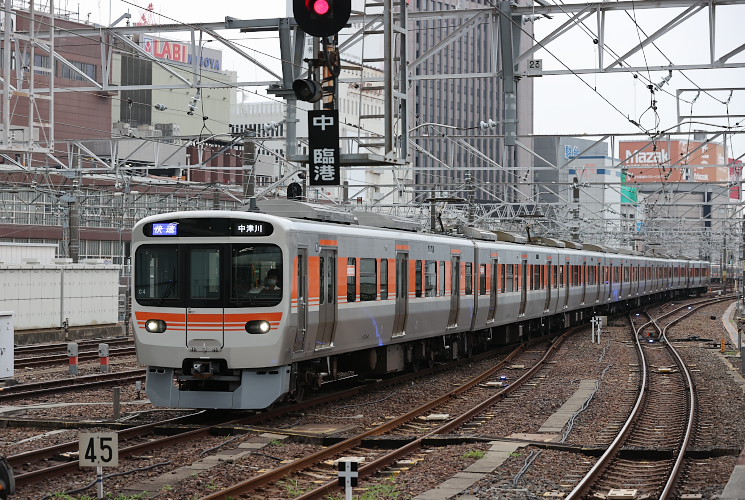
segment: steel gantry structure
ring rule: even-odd
[[[699,257],[704,246],[713,254],[740,240],[741,225],[729,221],[742,219],[742,205],[725,194],[733,182],[654,186],[652,192],[660,192],[647,214],[643,232],[623,227],[623,217],[607,217],[615,208],[599,201],[598,210],[579,218],[573,191],[592,187],[584,182],[568,186],[558,203],[542,203],[536,194],[541,189],[533,174],[540,155],[533,146],[532,123],[527,123],[515,107],[522,80],[568,75],[629,73],[674,72],[699,69],[726,70],[745,68],[745,44],[718,48],[718,12],[743,11],[745,0],[600,2],[571,4],[538,2],[445,2],[446,10],[431,10],[423,0],[416,9],[404,0],[385,0],[366,3],[362,12],[353,13],[341,50],[362,50],[360,66],[377,63],[384,69],[383,76],[364,78],[369,89],[382,91],[385,113],[364,119],[384,121],[384,134],[359,145],[367,152],[342,158],[342,167],[394,169],[408,191],[423,193],[404,206],[386,203],[386,197],[364,208],[420,218],[425,225],[431,224],[431,208],[440,213],[447,226],[480,225],[487,228],[520,231],[530,228],[534,234],[633,247],[639,238],[665,246],[682,240],[680,252]],[[29,3],[28,30],[16,29],[12,0],[2,0],[3,46],[24,54],[14,68],[10,50],[3,51],[0,154],[13,181],[2,187],[4,215],[24,212],[22,205],[35,196],[18,196],[20,192],[36,193],[50,205],[77,203],[91,219],[108,217],[108,209],[135,182],[146,182],[155,199],[180,199],[173,206],[188,207],[188,201],[205,197],[210,207],[245,203],[243,186],[153,182],[138,177],[143,167],[128,167],[127,157],[117,157],[114,138],[108,155],[95,154],[82,140],[55,140],[54,98],[71,92],[110,95],[129,90],[235,88],[263,89],[286,102],[285,157],[289,173],[255,195],[274,195],[288,177],[304,169],[304,159],[298,152],[305,139],[296,136],[297,109],[290,83],[308,69],[303,63],[306,38],[291,18],[244,20],[229,17],[220,22],[167,24],[152,26],[119,26],[129,15],[122,16],[110,26],[62,27],[56,22],[54,3],[45,14],[34,11]],[[447,117],[423,123],[413,108],[420,86],[432,81],[459,81],[476,79],[501,79],[500,117],[473,117],[475,133],[443,129]],[[166,61],[156,59],[130,38],[133,34],[154,33],[185,33],[196,54],[206,36],[245,60],[261,78],[225,83],[201,77],[195,66],[187,77]],[[705,28],[685,33],[708,45],[707,58],[681,64],[664,55],[649,64],[639,64],[639,55],[697,17],[706,17]],[[118,50],[148,60],[174,76],[172,84],[114,84],[113,56]],[[476,172],[485,168],[505,171],[493,185],[480,184],[459,173],[458,194],[438,189],[435,184],[416,185],[417,158],[431,158],[441,171]],[[637,43],[617,52],[608,39],[613,16],[631,13],[673,13],[650,34],[640,30]],[[99,42],[102,73],[92,78],[56,50],[59,42],[76,36]],[[429,64],[455,44],[471,39],[481,29],[479,50],[489,55],[487,63],[472,71]],[[281,63],[268,62],[226,35],[228,31],[277,33]],[[51,72],[48,86],[37,86],[33,75],[46,70],[37,55],[52,58],[82,77],[75,85],[62,85]],[[561,41],[579,31],[592,37],[596,52],[592,64],[577,64]],[[80,195],[81,185],[72,181],[88,175],[112,177],[110,199]],[[411,57],[412,33],[437,23],[440,38],[416,57]],[[27,112],[27,124],[22,133],[13,134],[14,99],[49,103]],[[693,213],[696,204],[684,198],[694,190],[710,191],[711,212],[705,217]],[[738,119],[742,113],[682,115],[679,109],[676,130],[693,121]],[[712,134],[735,145],[743,129],[739,123],[718,125]],[[500,154],[492,158],[478,147],[486,141],[496,143]],[[82,169],[72,158],[82,153],[98,167]],[[465,164],[454,164],[441,150],[453,151],[470,161]],[[532,24],[551,23],[547,34],[536,38]],[[640,130],[652,141],[670,131]],[[609,139],[631,134],[594,132],[594,136]],[[376,55],[366,56],[364,47],[382,46]],[[206,158],[190,168],[210,168]],[[251,138],[228,138],[236,146]],[[705,89],[679,89],[677,96]],[[616,161],[607,166],[623,170],[624,162]],[[589,134],[585,131],[563,135],[578,137]],[[143,205],[141,212],[160,209]],[[689,223],[681,226],[681,212]],[[224,201],[214,203],[216,192]],[[737,93],[743,89],[720,87]],[[621,190],[620,186],[610,185],[606,189]],[[731,158],[742,159],[739,150]],[[401,190],[401,182],[389,187]],[[657,91],[663,86],[650,81]],[[566,168],[555,164],[544,168]]]

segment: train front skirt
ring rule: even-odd
[[[178,408],[204,408],[261,409],[267,408],[289,391],[291,375],[291,364],[272,368],[241,371],[240,383],[234,391],[181,390],[175,379],[174,368],[149,367],[147,374],[147,393],[150,400],[155,406]]]

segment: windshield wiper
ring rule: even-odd
[[[168,285],[164,291],[161,295],[157,304],[155,305],[160,306],[168,295],[170,295],[170,292],[174,289],[176,281],[175,280],[171,280]]]

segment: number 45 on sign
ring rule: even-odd
[[[118,434],[113,431],[108,433],[80,433],[79,438],[79,465],[82,467],[114,467],[118,466]]]

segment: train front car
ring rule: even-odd
[[[163,407],[259,409],[268,407],[287,393],[290,386],[290,367],[282,357],[289,349],[282,334],[289,320],[289,294],[286,256],[291,255],[287,245],[288,220],[250,212],[205,211],[164,214],[142,219],[133,230],[132,242],[133,262],[133,320],[138,361],[147,366],[147,393],[152,403]]]

